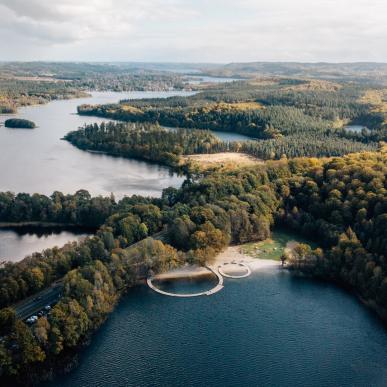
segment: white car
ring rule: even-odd
[[[26,320],[26,322],[31,324],[35,323],[38,319],[39,318],[35,315],[30,317]]]

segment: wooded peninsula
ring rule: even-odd
[[[92,228],[97,230],[93,236],[34,254],[16,263],[6,262],[0,270],[0,379],[6,384],[32,384],[63,371],[104,322],[125,292],[145,278],[186,264],[204,266],[229,245],[265,240],[278,225],[292,230],[312,241],[318,241],[318,249],[302,243],[282,257],[288,269],[297,274],[333,282],[354,292],[387,323],[387,150],[386,89],[367,80],[358,83],[345,79],[327,80],[268,76],[223,84],[208,85],[195,95],[162,99],[125,100],[115,104],[78,107],[78,113],[123,121],[85,125],[68,133],[64,139],[82,150],[103,152],[110,155],[156,162],[184,172],[187,178],[180,188],[166,188],[160,198],[133,196],[117,200],[113,197],[93,197],[84,189],[70,195],[56,191],[52,195],[0,192],[0,222],[43,222]],[[61,288],[60,297],[48,314],[30,325],[16,315],[15,304],[55,285]],[[243,153],[265,161],[255,165],[219,164],[207,169],[193,164],[182,156],[220,153]],[[96,72],[78,80],[97,88],[114,84],[121,75],[114,70],[96,66]],[[250,141],[223,141],[216,137],[217,130],[252,136]],[[156,79],[165,86],[182,80],[178,74]],[[364,129],[355,133],[345,128],[350,124],[364,125]],[[60,68],[63,78],[76,69],[68,65]],[[104,71],[108,74],[100,84],[97,75]],[[120,87],[129,87],[125,77]]]

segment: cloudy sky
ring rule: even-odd
[[[376,61],[387,62],[387,0],[132,0],[0,0],[0,60],[68,60],[91,61],[162,61],[205,62],[280,61]]]

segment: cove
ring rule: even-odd
[[[174,95],[188,95],[193,93],[181,91],[164,92],[93,92],[91,97],[87,98],[55,101],[42,105],[20,108],[16,115],[0,115],[0,121],[4,121],[11,117],[28,119],[34,121],[38,127],[33,130],[16,130],[0,127],[0,191],[5,191],[35,193],[50,195],[56,190],[65,193],[74,193],[80,189],[86,189],[93,195],[109,195],[112,191],[117,198],[134,194],[148,196],[160,196],[163,189],[169,186],[179,187],[184,178],[172,172],[168,168],[141,161],[116,158],[101,154],[95,154],[81,151],[65,141],[60,140],[67,132],[74,130],[86,123],[99,123],[106,120],[95,117],[77,116],[76,111],[77,106],[84,103],[93,104],[114,103],[126,98],[162,98]]]
[[[71,241],[76,241],[91,234],[91,231],[79,228],[68,228],[64,227],[58,228],[48,227],[20,227],[16,228],[0,228],[0,262],[7,261],[16,262],[35,252],[41,252],[42,250],[56,246],[60,247]]]
[[[77,385],[88,386],[118,385],[123,386],[265,386],[384,386],[387,379],[387,362],[385,356],[387,348],[387,339],[384,328],[377,318],[365,308],[351,295],[332,285],[306,279],[295,278],[285,271],[266,268],[242,280],[225,279],[225,287],[223,291],[208,297],[186,298],[177,299],[160,295],[145,286],[140,286],[130,290],[104,325],[93,338],[90,346],[80,354],[80,366],[70,374],[45,385],[65,387]]]

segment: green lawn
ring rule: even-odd
[[[287,244],[294,241],[309,244],[313,248],[317,247],[315,243],[311,242],[300,236],[291,232],[283,230],[276,230],[272,232],[272,238],[263,241],[250,243],[245,244],[241,246],[241,252],[255,258],[275,260],[279,261]]]

